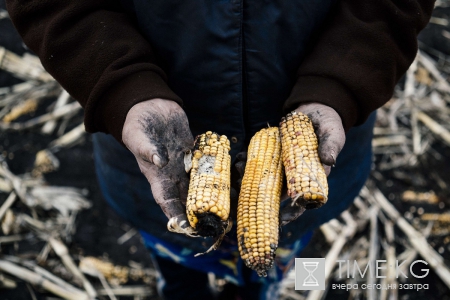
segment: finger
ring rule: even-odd
[[[341,119],[338,113],[333,109],[327,106],[315,103],[301,105],[297,110],[307,115],[311,120],[316,134],[318,138],[319,147],[318,152],[320,158],[323,164],[330,166],[335,164],[338,155],[342,149],[345,143],[345,133]]]
[[[295,220],[304,213],[305,209],[305,207],[304,206],[296,205],[292,206],[288,204],[281,210],[280,215],[280,225],[283,226]]]
[[[238,162],[235,163],[235,167],[237,170],[239,174],[239,177],[237,181],[237,186],[240,188],[242,184],[242,181],[244,176],[247,158],[247,152],[241,152],[236,155]]]
[[[285,191],[282,191],[280,199],[281,202],[283,202],[289,199],[290,199],[290,198],[287,193],[287,190],[283,190]]]
[[[185,153],[182,151],[175,154],[170,159],[170,163],[163,169],[159,172],[165,172],[171,179],[176,181],[179,193],[180,198],[183,204],[185,204],[188,196],[189,184],[189,174],[185,172],[184,163],[184,159]]]
[[[344,145],[345,141],[345,133],[343,128],[341,124],[328,124],[320,126],[318,135],[319,139],[319,146],[318,150],[319,156],[323,164],[330,166],[335,165],[337,157]],[[340,128],[335,126],[340,126]]]
[[[149,176],[147,178],[151,186],[152,193],[156,202],[161,208],[168,219],[175,217],[177,217],[179,221],[183,219],[187,220],[186,213],[186,209],[181,200],[179,191],[177,186],[177,182],[165,176]]]
[[[240,190],[242,186],[242,178],[239,178],[236,182],[237,186],[239,189]]]
[[[167,148],[163,145],[157,142],[147,142],[145,139],[140,145],[138,149],[138,156],[147,162],[151,163],[155,165],[159,168],[162,168],[167,165],[169,161],[169,157]]]
[[[330,176],[329,175],[331,171],[331,166],[323,164],[323,165],[325,172],[326,176]]]
[[[236,203],[237,203],[239,196],[239,192],[234,188],[230,188],[230,201]]]
[[[236,168],[238,172],[241,179],[243,178],[245,171],[246,162],[244,161],[238,161],[235,165]]]
[[[329,166],[335,165],[337,157],[345,143],[345,132],[339,115],[332,109],[327,107],[322,109],[322,111],[316,110],[308,114],[314,126],[316,134],[318,138],[318,145],[319,143],[318,153],[322,163]]]
[[[245,162],[247,161],[247,152],[239,152],[236,156],[237,160]]]
[[[153,136],[148,134],[148,130],[143,130],[144,122],[135,122],[129,121],[128,116],[124,126],[122,137],[123,142],[130,151],[135,155],[137,159],[153,164],[160,168],[164,167],[169,161],[168,153],[168,149]]]
[[[289,195],[286,193],[288,192],[287,187],[287,183],[285,178],[283,178],[283,182],[282,187],[280,201],[282,202],[287,201],[285,200],[290,199]]]
[[[188,195],[189,183],[189,178],[186,173],[186,176],[182,176],[180,180],[177,184],[178,189],[181,201],[185,206]]]

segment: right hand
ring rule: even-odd
[[[318,140],[319,145],[318,152],[320,158],[322,162],[327,176],[330,174],[331,168],[335,163],[337,156],[342,149],[345,143],[345,132],[343,128],[342,122],[340,117],[336,111],[330,107],[319,103],[308,103],[299,106],[296,111],[304,113],[310,118],[315,130]],[[306,208],[298,204],[293,206],[288,204],[281,209],[280,214],[280,225],[283,226],[295,220],[305,212]],[[241,176],[238,182],[239,188],[243,178],[246,164],[247,156],[247,152],[241,152],[236,155],[237,160],[235,166]],[[290,199],[287,194],[286,186],[284,183],[282,191],[281,202]]]
[[[344,146],[346,138],[342,121],[338,113],[332,108],[326,105],[319,103],[307,103],[299,106],[295,111],[303,113],[309,117],[313,125],[318,141],[318,154],[327,176],[330,174],[331,168],[336,162],[337,157]],[[303,205],[287,205],[280,211],[280,223],[283,226],[295,220],[303,214],[306,209]]]
[[[194,141],[189,126],[187,116],[180,106],[175,101],[160,99],[152,99],[134,105],[128,112],[122,131],[122,139],[127,148],[134,154],[140,169],[150,184],[153,195],[157,203],[169,219],[176,218],[179,226],[183,228],[190,227],[186,215],[185,201],[186,202],[189,183],[189,178],[184,166],[184,154],[193,147]]]

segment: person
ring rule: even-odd
[[[417,34],[428,22],[434,4],[433,0],[309,0],[287,1],[223,0],[219,1],[193,0],[138,0],[130,1],[108,0],[6,0],[10,17],[29,48],[39,56],[44,66],[85,109],[85,123],[87,131],[94,133],[94,154],[99,183],[105,198],[118,213],[139,229],[160,273],[159,290],[166,299],[213,299],[206,273],[211,272],[239,286],[238,292],[240,299],[276,299],[278,283],[309,240],[313,229],[338,215],[351,204],[370,172],[372,131],[376,109],[389,100],[396,84],[414,59],[417,49]],[[170,217],[186,220],[184,203],[189,179],[183,167],[183,154],[193,146],[193,137],[210,129],[231,139],[231,156],[234,164],[238,153],[245,151],[253,134],[268,124],[277,125],[283,115],[293,109],[310,115],[319,139],[319,155],[328,173],[335,164],[329,177],[330,193],[328,203],[322,208],[305,212],[288,207],[282,209],[280,239],[275,265],[266,278],[259,278],[244,266],[237,253],[235,228],[228,234],[219,250],[195,259],[193,254],[204,250],[211,242],[168,232],[165,225]]]

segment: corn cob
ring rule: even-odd
[[[303,206],[307,209],[317,208],[326,203],[328,194],[328,187],[327,178],[325,172],[318,155],[318,143],[311,120],[303,113],[294,111],[281,120],[280,127],[282,143],[282,155],[287,181],[288,195],[292,198],[293,202]]]
[[[228,153],[230,149],[230,143],[225,135],[220,136],[209,131],[197,137],[194,148],[189,188],[186,206],[188,219],[191,225],[197,232],[200,236],[211,236],[216,237],[224,233],[228,225],[228,220],[230,209],[230,167],[231,159]]]
[[[238,241],[238,245],[241,256],[247,266],[257,272],[259,276],[267,276],[267,270],[272,267],[275,255],[275,251],[278,245],[279,211],[282,183],[281,141],[279,135],[279,130],[276,126],[260,130],[251,140],[248,150],[246,167],[241,187],[238,204],[237,229]]]

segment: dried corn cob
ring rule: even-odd
[[[230,209],[230,167],[231,159],[228,153],[230,149],[230,143],[225,135],[220,136],[209,131],[197,137],[193,153],[188,196],[186,206],[188,219],[191,225],[197,232],[200,236],[211,236],[216,237],[224,233],[228,225],[228,220]]]
[[[266,271],[272,267],[275,255],[275,251],[278,245],[279,211],[282,183],[281,143],[279,135],[279,130],[276,126],[260,130],[251,140],[248,150],[245,172],[242,182],[238,205],[237,229],[238,239],[238,245],[241,256],[247,266],[257,272],[259,276],[266,276]]]
[[[282,120],[280,124],[281,137],[282,141],[282,152],[283,162],[285,169],[287,181],[288,194],[294,202],[304,206],[306,209],[317,208],[326,203],[328,194],[328,187],[327,178],[325,172],[318,155],[318,143],[311,120],[303,113],[295,111],[286,115]]]

